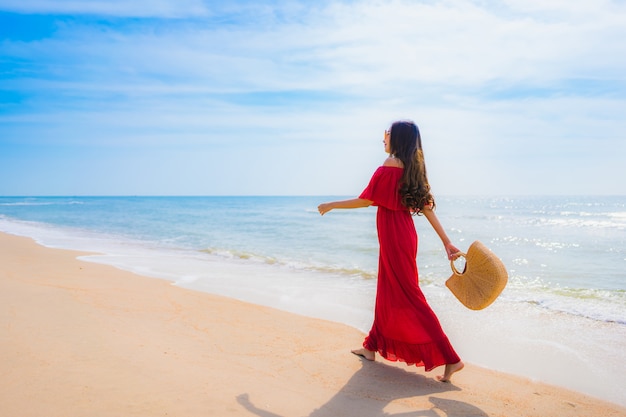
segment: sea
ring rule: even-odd
[[[71,196],[63,197],[0,197],[0,232],[30,237],[44,246],[88,252],[81,260],[101,263],[167,281],[176,286],[221,295],[298,314],[343,323],[367,333],[372,323],[377,274],[378,250],[374,207],[355,210],[334,210],[321,217],[316,209],[320,203],[349,197],[333,196],[97,197]],[[567,388],[626,406],[626,217],[626,196],[492,196],[488,197],[438,196],[436,213],[454,244],[464,252],[473,241],[481,241],[505,263],[509,276],[508,284],[498,299],[484,310],[474,311],[461,306],[444,284],[452,273],[441,242],[423,215],[413,217],[419,238],[418,263],[420,285],[458,354],[468,363]]]

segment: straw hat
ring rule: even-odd
[[[478,241],[474,241],[469,248],[467,254],[460,254],[465,258],[466,262],[465,267],[463,272],[459,272],[451,260],[451,267],[454,274],[446,281],[446,285],[461,303],[470,309],[475,310],[480,310],[485,308],[491,304],[499,295],[506,285],[508,278],[508,273],[502,261],[491,252],[485,245]]]

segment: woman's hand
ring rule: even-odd
[[[447,243],[445,246],[445,249],[449,260],[455,260],[459,257],[461,256],[461,251],[451,243]]]
[[[321,215],[323,215],[329,211],[333,209],[332,203],[323,203],[318,206],[318,210]]]

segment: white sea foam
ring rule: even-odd
[[[55,202],[51,201],[18,201],[14,202],[0,202],[0,206],[44,206],[57,205],[61,204],[62,205],[66,205],[83,204],[83,202],[77,201],[59,201]]]

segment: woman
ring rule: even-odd
[[[351,352],[370,361],[374,361],[376,352],[390,361],[404,361],[409,365],[424,366],[426,372],[445,364],[445,372],[437,378],[443,382],[448,382],[454,373],[461,370],[464,365],[452,347],[436,316],[428,304],[418,284],[418,273],[416,261],[417,249],[417,235],[411,214],[423,214],[441,239],[449,259],[456,259],[459,251],[450,241],[433,210],[435,206],[427,178],[419,131],[414,122],[401,121],[393,123],[384,136],[385,151],[390,155],[374,173],[367,187],[358,198],[320,204],[318,208],[321,216],[333,209],[349,209],[377,205],[377,226],[379,242],[379,263],[374,323],[361,348]]]

